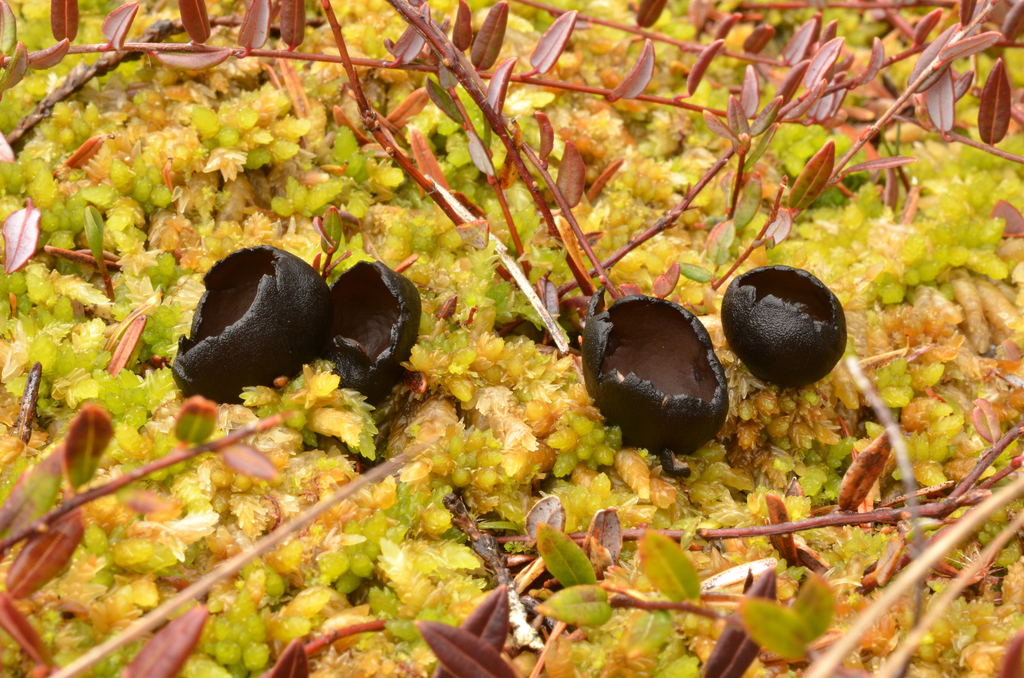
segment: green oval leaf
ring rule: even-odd
[[[812,574],[801,587],[794,603],[793,609],[803,620],[806,625],[809,643],[827,631],[832,621],[834,605],[834,596],[825,580],[816,574]]]
[[[638,622],[630,627],[626,644],[627,649],[625,654],[630,659],[635,659],[643,656],[654,655],[662,646],[672,632],[674,627],[671,615],[666,611],[661,610],[643,615]]]
[[[674,602],[698,599],[700,594],[700,583],[696,570],[686,555],[675,541],[656,532],[648,531],[639,543],[639,553],[644,573],[661,593]]]
[[[545,523],[541,523],[537,530],[537,548],[544,560],[546,568],[564,587],[595,584],[597,580],[593,569],[587,557],[581,548],[570,538],[560,531]]]
[[[801,617],[793,610],[785,608],[775,603],[756,598],[750,598],[743,601],[740,608],[740,613],[748,633],[761,646],[785,658],[798,659],[805,655],[808,641],[808,631]]]
[[[42,461],[21,476],[0,508],[0,537],[12,532],[18,532],[40,517],[50,509],[56,501],[61,486],[61,468],[64,452],[62,447],[58,447]]]
[[[601,626],[611,618],[612,609],[607,600],[607,593],[597,585],[581,585],[564,589],[554,595],[543,604],[539,605],[537,609],[541,614],[573,626]]]
[[[711,281],[711,275],[707,270],[695,265],[685,263],[680,265],[680,274],[689,279],[701,283],[706,283]]]
[[[196,444],[202,443],[212,434],[215,427],[217,412],[217,404],[199,395],[191,397],[184,402],[179,412],[175,428],[175,435],[181,441]]]

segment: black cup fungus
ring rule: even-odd
[[[730,285],[723,298],[721,315],[724,333],[731,348],[755,377],[786,387],[798,387],[815,382],[830,373],[845,352],[847,335],[845,314],[837,297],[817,278],[805,270],[784,266],[758,267],[736,278]]]
[[[361,392],[370,404],[377,404],[386,397],[403,373],[402,362],[408,359],[417,340],[421,309],[420,295],[415,285],[380,262],[359,262],[340,277],[331,288],[334,307],[334,320],[331,338],[324,356],[335,365],[335,373],[341,377],[341,386]]]
[[[583,372],[587,390],[605,417],[621,428],[624,442],[661,455],[665,472],[674,475],[686,475],[687,469],[672,454],[691,454],[714,437],[724,424],[728,411],[728,390],[724,372],[715,354],[709,334],[698,319],[680,306],[665,300],[642,296],[629,296],[618,299],[607,310],[601,311],[603,292],[598,292],[591,301],[582,344]]]
[[[333,315],[331,293],[325,282],[308,263],[287,252],[267,245],[237,251],[215,264],[204,278],[206,290],[195,311],[189,338],[182,335],[172,369],[173,378],[186,396],[198,394],[221,403],[238,403],[244,386],[270,385],[277,377],[294,375],[307,363],[319,356],[330,337]]]

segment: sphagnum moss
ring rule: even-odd
[[[42,364],[38,428],[26,444],[3,445],[0,497],[60,439],[78,403],[96,400],[112,414],[114,434],[97,479],[106,480],[173,450],[173,421],[181,402],[167,366],[202,294],[201,275],[233,251],[266,243],[312,261],[320,242],[310,220],[333,203],[357,217],[340,248],[352,251],[330,280],[363,259],[394,266],[413,253],[420,257],[406,273],[424,298],[417,342],[408,363],[427,383],[425,396],[400,390],[376,409],[339,385],[327,364],[313,363],[282,388],[253,387],[218,412],[217,435],[281,411],[295,412],[284,424],[252,440],[283,473],[275,483],[250,480],[208,456],[137,483],[161,500],[143,519],[114,496],[87,505],[85,537],[66,573],[27,600],[24,610],[64,665],[296,512],[351,481],[367,458],[406,451],[413,459],[400,475],[355,495],[307,531],[214,589],[207,601],[212,616],[182,674],[189,678],[260,676],[289,640],[374,619],[387,619],[387,632],[347,639],[314,661],[316,675],[425,675],[434,663],[411,622],[418,619],[459,623],[490,584],[440,500],[455,489],[487,526],[522,533],[525,513],[541,491],[559,497],[567,512],[566,531],[584,531],[596,511],[617,506],[623,527],[681,528],[751,526],[767,520],[763,496],[797,478],[805,496],[785,499],[792,520],[833,502],[852,453],[881,432],[860,408],[858,392],[843,367],[806,388],[782,389],[755,379],[729,350],[707,285],[682,277],[671,298],[700,307],[730,384],[730,415],[720,435],[688,459],[694,474],[684,480],[665,479],[647,451],[622,446],[621,430],[604,422],[583,387],[572,357],[557,357],[529,326],[540,321],[515,286],[496,275],[493,248],[473,249],[388,158],[332,120],[334,104],[358,121],[339,65],[319,63],[297,70],[306,96],[302,108],[250,58],[190,76],[143,56],[62,103],[24,139],[14,163],[0,163],[0,220],[32,201],[41,211],[40,247],[83,248],[83,209],[93,204],[107,219],[104,246],[120,259],[113,303],[104,297],[94,269],[41,253],[24,270],[0,277],[2,427],[12,428],[31,364]],[[915,218],[903,224],[867,182],[848,200],[832,190],[797,223],[794,236],[769,251],[758,249],[745,265],[782,264],[811,270],[842,300],[849,324],[848,354],[862,358],[900,351],[869,369],[885,404],[901,415],[917,480],[925,486],[963,477],[984,445],[970,422],[974,398],[986,398],[1005,427],[1024,413],[1024,391],[993,375],[1020,370],[1001,341],[1024,341],[1017,300],[1024,277],[1024,255],[1002,236],[1003,222],[987,216],[996,200],[1019,201],[1024,175],[1016,164],[929,137],[913,146],[913,175],[922,190]],[[601,232],[594,249],[605,257],[665,212],[725,147],[698,119],[632,100],[612,104],[577,93],[513,87],[506,105],[536,148],[540,133],[530,113],[542,107],[558,132],[553,160],[571,139],[580,149],[591,174],[623,157],[628,167],[576,211],[584,232]],[[912,663],[915,676],[992,674],[1007,641],[1024,622],[1024,573],[1019,544],[1011,541],[994,563],[1006,572],[997,586],[987,581],[943,616]],[[572,663],[580,674],[693,678],[722,629],[697,616],[678,616],[678,635],[641,654],[622,643],[637,614],[625,609],[567,649],[559,644],[548,660],[547,676]],[[633,251],[612,270],[613,282],[637,285],[646,294],[672,262],[705,265],[706,225],[729,211],[724,187],[711,186],[675,228]],[[854,527],[806,532],[805,539],[830,564],[840,627],[869,601],[856,590],[867,567],[885,552],[888,536]],[[429,105],[407,121],[424,135],[451,185],[491,215],[502,209],[474,164],[460,127]],[[506,193],[536,281],[545,273],[556,285],[572,279],[563,251],[536,215],[526,188],[518,181]],[[784,124],[759,169],[769,198],[785,171],[794,176],[829,138],[844,152],[850,140],[835,130]],[[566,81],[592,71],[610,88],[632,62],[616,30],[594,25],[556,67]],[[405,25],[381,3],[346,3],[346,36],[357,53],[386,59],[381,37],[398,38]],[[70,59],[50,71],[31,71],[0,105],[0,129],[8,132],[72,65]],[[712,543],[689,553],[702,576],[773,553],[766,537]],[[115,376],[108,375],[111,327],[143,304],[151,304],[135,362]],[[379,110],[391,111],[423,83],[419,74],[381,70],[361,74]],[[913,618],[909,598],[865,641],[856,662],[872,671]],[[44,3],[14,2],[21,40],[32,50],[50,45]],[[1018,314],[963,314],[954,283],[983,297],[992,281]],[[519,36],[509,49],[525,58],[550,18],[517,4],[509,22]],[[627,542],[615,581],[644,592],[652,590]],[[672,96],[684,90],[687,67],[660,69],[649,91]],[[82,2],[82,39],[96,43],[108,3]],[[60,166],[88,137],[114,134],[82,169]],[[137,643],[102,660],[93,676],[117,676],[139,648]],[[965,341],[979,325],[999,334],[994,356],[980,355]],[[690,102],[725,109],[729,91],[704,81]],[[0,657],[6,675],[27,675],[32,666],[9,641]],[[693,26],[664,16],[655,28],[679,40],[695,39]],[[312,52],[336,49],[328,28],[315,28],[302,49]],[[791,598],[803,573],[797,567],[779,571],[779,598]],[[742,70],[729,61],[713,66],[713,81],[739,85]],[[1017,501],[978,533],[984,546],[1021,506]],[[837,12],[852,46],[866,51],[870,36]],[[788,31],[810,16],[767,10],[767,20]],[[588,10],[628,24],[633,16],[620,3]],[[881,495],[899,494],[895,465],[883,474]],[[761,227],[761,215],[738,234],[729,257]],[[435,313],[452,294],[459,298],[454,316],[440,320]],[[232,45],[233,29],[220,29],[211,44]],[[454,2],[433,3],[436,15],[452,15]],[[528,329],[496,334],[519,317]],[[763,675],[783,673],[786,665],[765,665]],[[974,544],[950,560],[974,558]],[[1020,153],[1020,136],[1003,145]],[[165,9],[139,22],[173,16]]]

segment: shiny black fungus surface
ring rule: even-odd
[[[847,341],[846,318],[838,298],[817,278],[805,270],[785,266],[758,267],[736,278],[730,285],[723,299],[721,316],[725,335],[731,348],[756,377],[786,387],[796,387],[813,383],[830,373],[845,351]]]
[[[309,264],[288,252],[268,246],[259,246],[237,251],[215,264],[204,278],[206,290],[195,312],[189,337],[181,337],[177,356],[172,367],[173,377],[185,396],[198,395],[223,403],[238,403],[244,386],[271,385],[277,377],[292,375],[320,355],[330,335],[333,318],[331,293],[325,282]]]
[[[330,342],[323,357],[335,364],[335,371],[341,378],[341,387],[355,389],[364,395],[370,404],[377,404],[386,397],[403,372],[402,362],[408,360],[418,336],[421,307],[420,294],[412,282],[379,262],[359,262],[340,277],[331,288],[334,307],[334,319]]]
[[[724,424],[728,411],[728,390],[725,376],[707,331],[698,319],[680,306],[669,301],[643,296],[621,297],[604,311],[600,310],[603,295],[600,291],[592,298],[582,342],[583,372],[587,390],[608,421],[621,427],[624,442],[660,454],[666,462],[672,461],[671,453],[690,454],[712,439]]]

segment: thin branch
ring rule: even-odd
[[[249,548],[223,562],[198,581],[178,593],[169,600],[103,643],[91,649],[62,669],[51,674],[49,678],[72,678],[81,674],[117,650],[137,640],[159,627],[171,614],[211,590],[217,583],[241,570],[248,562],[273,550],[291,536],[313,522],[337,504],[371,483],[379,482],[399,469],[408,459],[403,453],[355,479],[331,496],[321,500],[305,511],[260,539]]]
[[[10,430],[10,435],[18,438],[25,446],[29,443],[32,433],[32,420],[35,414],[41,378],[42,366],[37,360],[29,370],[25,387],[21,400],[18,419]]]
[[[526,609],[520,598],[515,581],[508,569],[504,554],[500,546],[493,536],[480,530],[476,522],[469,514],[461,498],[454,494],[448,494],[441,500],[451,514],[453,525],[464,533],[470,539],[470,547],[494,573],[495,582],[498,586],[506,585],[508,592],[510,611],[510,622],[512,626],[512,639],[514,647],[527,647],[540,652],[544,646],[539,636],[526,620]]]
[[[380,631],[385,629],[386,620],[375,620],[368,622],[335,629],[305,644],[304,649],[307,656],[314,654],[325,649],[337,641],[346,637],[363,633]]]
[[[201,454],[218,450],[240,441],[249,436],[276,426],[286,419],[292,413],[284,412],[263,419],[232,432],[216,440],[190,448],[178,449],[163,457],[139,467],[103,484],[76,495],[65,501],[22,529],[0,540],[0,558],[15,544],[37,532],[43,532],[59,518],[75,509],[101,497],[108,496],[131,483],[157,471],[191,459]]]

